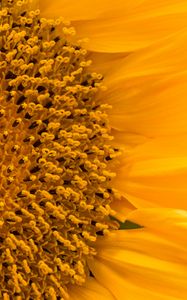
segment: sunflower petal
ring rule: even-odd
[[[106,84],[109,88],[105,93],[105,98],[113,105],[113,109],[109,111],[110,115],[111,124],[116,130],[124,132],[129,135],[146,136],[154,136],[160,134],[174,133],[182,128],[183,131],[186,130],[184,117],[185,101],[186,88],[187,50],[187,34],[185,30],[181,32],[161,41],[146,49],[142,50],[130,55],[124,59],[120,58],[115,67],[109,70],[108,74],[105,74]],[[176,126],[178,117],[180,129]],[[102,100],[103,96],[99,98]]]
[[[109,291],[100,284],[93,278],[88,278],[83,286],[79,286],[75,287],[76,286],[69,287],[69,290],[70,300],[93,300],[97,299],[102,300],[115,300],[115,299]]]
[[[72,0],[53,0],[55,1],[45,0],[46,1],[39,0],[39,4],[41,12],[43,16],[51,18],[61,16],[67,18],[71,21],[90,20],[94,20],[101,17],[106,14],[107,14],[111,15],[114,8],[112,4],[114,3],[110,0],[106,0],[100,1],[101,0],[96,0],[93,2],[89,2],[89,5],[87,0],[78,0],[80,1]],[[122,0],[118,0],[118,6],[117,10],[122,9],[129,6],[128,3],[124,4]],[[138,1],[141,2],[141,0]]]
[[[178,208],[187,208],[187,190],[186,186],[187,176],[187,142],[186,144],[187,136],[182,134],[181,136],[177,136],[153,139],[137,147],[133,150],[126,153],[120,168],[119,168],[117,177],[114,181],[114,185],[135,207],[158,207],[158,206]]]
[[[180,243],[180,247],[186,251],[187,231],[187,210],[177,210],[165,208],[159,209],[161,208],[147,208],[145,209],[138,209],[129,214],[128,218],[132,221],[136,222],[141,225],[150,229],[161,237],[166,236],[169,241],[176,243]],[[179,259],[180,253],[173,253],[175,259]]]
[[[110,89],[106,97],[113,102],[113,108],[110,113],[110,119],[112,127],[127,134],[145,136],[150,138],[172,134],[179,134],[187,132],[187,122],[186,118],[187,108],[186,100],[187,94],[187,87],[186,83],[187,79],[187,74],[185,71],[184,73],[167,76],[163,79],[158,80],[154,80],[154,78],[150,78],[146,81],[144,78],[134,79],[132,81],[124,83],[122,82]]]
[[[130,220],[137,222],[146,226],[146,228],[131,230],[123,230],[113,233],[110,237],[98,240],[98,254],[96,259],[90,262],[90,267],[94,275],[98,281],[111,291],[117,300],[125,299],[132,300],[154,299],[155,300],[185,300],[187,296],[187,250],[186,252],[187,240],[186,230],[187,226],[187,217],[186,212],[171,210],[155,210],[153,209],[146,212],[136,211],[130,215]],[[173,230],[176,237],[172,238]],[[177,239],[177,232],[179,235]]]
[[[107,79],[111,85],[114,79],[117,83],[117,81],[122,80],[126,80],[140,77],[144,77],[144,79],[151,77],[158,78],[162,75],[171,74],[171,72],[175,72],[182,71],[186,70],[187,66],[187,52],[186,54],[187,47],[186,43],[187,37],[187,33],[186,28],[180,31],[165,38],[160,41],[158,41],[153,44],[145,49],[142,49],[133,53],[127,57],[123,61],[119,61],[109,73]],[[123,58],[121,53],[122,60]]]
[[[123,197],[122,196],[120,200],[118,199],[113,200],[111,204],[111,208],[116,212],[115,217],[117,219],[122,222],[124,222],[126,218],[126,217],[132,210],[136,209],[128,200]]]
[[[62,16],[74,21],[73,24],[76,27],[79,38],[86,37],[90,39],[88,46],[89,49],[93,51],[108,52],[130,52],[147,46],[160,39],[180,30],[186,26],[187,7],[186,0],[164,0],[160,1],[144,0],[119,1],[114,5],[113,1],[101,1],[97,0],[88,4],[86,0],[77,1],[73,0],[56,0],[52,1],[48,0],[44,1],[40,1],[40,8],[43,16],[48,17],[53,17]]]

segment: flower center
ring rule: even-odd
[[[0,15],[2,21],[0,27],[1,34],[0,73],[1,84],[0,97],[0,153],[1,157],[0,168],[1,179],[0,186],[0,279],[1,285],[0,298],[5,300],[18,299],[68,299],[67,284],[82,284],[89,275],[89,269],[86,262],[88,258],[96,254],[94,246],[97,236],[106,234],[117,227],[117,223],[111,220],[110,215],[114,213],[109,206],[116,195],[109,182],[115,176],[110,167],[112,159],[118,155],[119,151],[110,145],[111,140],[110,131],[106,110],[108,105],[96,102],[95,95],[102,87],[102,75],[88,71],[91,61],[87,60],[87,51],[82,48],[80,43],[73,42],[74,29],[66,24],[63,19],[49,20],[40,17],[39,10],[29,11],[27,1],[17,1],[3,0]]]

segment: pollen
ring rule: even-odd
[[[98,235],[104,235],[117,228],[118,224],[111,217],[115,212],[109,207],[115,196],[115,191],[111,186],[111,181],[115,174],[112,170],[113,159],[119,155],[120,151],[111,146],[112,137],[107,112],[109,105],[97,101],[96,94],[104,88],[102,83],[103,75],[89,71],[90,61],[87,54],[80,41],[75,42],[75,29],[61,18],[56,20],[48,20],[40,17],[40,11],[29,9],[31,1],[23,0],[18,1],[2,0],[0,15],[1,20],[0,29],[0,78],[1,82],[0,91],[0,173],[1,177],[0,186],[0,299],[7,300],[19,300],[46,299],[59,300],[68,299],[68,286],[83,284],[90,273],[87,260],[97,254],[94,245]]]

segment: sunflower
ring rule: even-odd
[[[185,1],[127,1],[118,1],[114,8],[112,1],[97,1],[88,5],[87,1],[60,1],[2,0],[0,14],[1,19],[0,54],[0,149],[1,157],[0,210],[1,214],[0,223],[0,283],[0,298],[4,300],[43,299],[55,300],[104,299],[138,299],[173,300],[186,299],[187,294],[186,257],[186,235],[187,219],[185,199],[186,195],[185,180],[185,160],[186,150],[184,142],[186,132],[184,96],[186,75],[185,33],[187,6]]]

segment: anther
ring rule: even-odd
[[[59,40],[60,42],[60,37],[56,37],[55,39],[54,37],[54,41],[57,43]]]
[[[33,121],[35,122],[32,122],[30,126],[27,128],[32,129],[33,129],[37,127],[39,125],[37,121]]]
[[[35,75],[35,77],[40,77],[41,75],[40,71],[39,73],[38,71]]]
[[[53,106],[51,105],[53,105],[51,101],[48,102],[43,106],[48,109],[51,107]]]
[[[8,79],[13,79],[17,78],[17,74],[16,76],[13,72],[9,71],[8,72],[5,77],[5,79],[10,80]]]
[[[12,152],[17,152],[19,150],[20,146],[18,145],[14,145],[11,149]]]
[[[32,145],[35,147],[39,147],[42,143],[39,139]]]
[[[17,127],[20,123],[21,125],[22,120],[23,119],[19,118],[17,119],[13,122],[12,127]]]
[[[20,96],[16,104],[19,105],[23,103],[25,101],[26,97],[23,95],[21,96]]]
[[[30,170],[31,175],[32,174],[37,172],[40,171],[40,167],[38,166],[36,166]]]
[[[28,157],[26,156],[25,156],[19,160],[19,164],[24,164],[28,161]]]
[[[24,109],[25,107],[23,105],[19,105],[21,106],[17,109],[17,114],[21,113]]]
[[[27,12],[25,11],[20,14],[22,17],[26,15]]]
[[[11,94],[9,94],[6,100],[8,103],[12,98]]]
[[[56,31],[55,30],[55,27],[51,26],[53,27],[49,30],[52,32]]]
[[[6,110],[2,109],[0,111],[0,118],[4,116],[5,115],[5,111]]]
[[[9,93],[13,88],[13,87],[9,85],[6,89]]]
[[[39,86],[38,85],[37,90],[39,93],[45,91],[47,89],[43,86]]]
[[[3,138],[6,139],[7,139],[8,135],[8,131],[5,130],[3,133]]]
[[[25,137],[27,138],[23,139],[23,143],[24,142],[27,143],[25,142],[30,142],[34,140],[35,139],[34,136],[28,136],[30,137]]]
[[[31,115],[27,112],[24,117],[26,119],[31,119],[32,117],[32,115]]]

